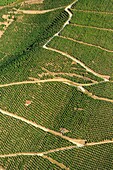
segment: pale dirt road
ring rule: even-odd
[[[66,147],[58,148],[44,152],[38,152],[40,153],[36,152],[30,152],[16,153],[8,154],[0,155],[0,158],[14,157],[19,156],[39,156],[50,161],[51,163],[55,164],[61,168],[67,170],[69,170],[68,166],[67,168],[63,163],[60,163],[52,158],[47,156],[47,154],[56,152],[61,151],[63,151],[73,149],[77,147],[75,146],[68,146]]]
[[[0,85],[0,87],[4,87],[16,85],[29,84],[43,83],[48,82],[62,82],[67,80],[63,78],[56,78],[52,79],[40,80],[33,78],[32,79],[34,79],[34,81],[27,81],[17,82],[6,84]],[[29,78],[31,79],[31,77]]]
[[[43,48],[47,49],[48,50],[56,52],[62,54],[64,56],[65,56],[73,61],[74,61],[79,64],[89,72],[95,75],[96,76],[101,78],[105,80],[103,81],[109,81],[109,76],[99,74],[95,72],[91,69],[89,68],[83,63],[72,56],[71,56],[68,54],[59,50],[54,49],[49,47],[47,47],[47,45],[55,36],[59,36],[59,32],[60,34],[62,30],[68,25],[71,20],[72,16],[73,16],[71,11],[70,10],[73,5],[77,2],[79,1],[77,0],[75,0],[75,1],[66,7],[65,10],[69,15],[69,17],[67,21],[66,21],[62,27],[57,33],[53,35],[54,36],[50,38],[43,46]]]
[[[8,154],[0,155],[1,158],[10,157],[23,156],[40,156],[47,155],[47,154],[56,152],[60,151],[69,150],[77,147],[75,146],[70,146],[66,147],[58,148],[44,152],[23,152]]]
[[[15,13],[30,14],[32,15],[35,14],[43,14],[54,11],[61,9],[62,9],[66,6],[62,6],[62,7],[50,9],[48,10],[19,10],[16,12],[15,10]]]
[[[71,38],[63,36],[58,36],[64,39],[70,40],[74,42],[78,42],[77,43],[89,46],[97,48],[110,53],[113,53],[113,51],[111,50],[109,50],[100,46],[99,46],[92,44],[81,41]]]
[[[104,75],[97,73],[88,67],[82,62],[74,57],[62,51],[58,50],[54,48],[49,47],[45,47],[46,49],[52,51],[62,54],[64,56],[65,56],[73,61],[74,61],[80,65],[84,68],[86,69],[86,71],[91,73],[96,76],[101,78],[105,80],[103,81],[109,81],[109,77],[111,76]]]
[[[48,155],[46,155],[41,156],[45,159],[49,160],[51,163],[55,164],[61,168],[65,170],[69,170],[71,169],[67,167],[62,163],[60,163],[52,158],[47,156]]]
[[[113,143],[113,140],[103,140],[105,141],[96,142],[88,143],[84,146],[88,146],[99,145],[104,144]]]
[[[104,101],[113,103],[113,99],[112,99],[101,97],[94,95],[83,87],[81,86],[79,86],[78,89],[85,94],[94,99]]]
[[[66,136],[64,136],[58,132],[48,129],[42,126],[38,125],[34,122],[28,120],[24,118],[13,114],[6,111],[3,111],[1,108],[0,111],[1,113],[12,117],[20,120],[34,126],[43,130],[44,131],[49,132],[57,136],[59,136],[75,144],[79,147],[84,146],[89,146],[108,143],[113,143],[113,141],[108,141],[110,140],[94,143],[96,142],[88,143],[84,145],[85,140],[83,140],[73,139]],[[71,146],[67,147],[59,148],[45,152],[37,153],[28,153],[30,152],[22,153],[17,153],[4,155],[0,155],[1,158],[9,157],[22,156],[20,155],[34,156],[34,155],[43,157],[44,159],[48,159],[51,163],[55,164],[64,169],[69,170],[69,168],[68,168],[64,165],[63,164],[58,162],[47,156],[45,155],[47,154],[55,152],[60,151],[76,148],[76,146]],[[107,81],[109,80],[104,77],[106,76],[101,75],[101,77],[103,77],[105,81]],[[20,82],[16,83],[17,85],[22,83]],[[100,74],[97,73],[95,74],[100,76]],[[25,83],[26,85],[27,80]],[[68,6],[71,7],[71,6],[72,5]],[[86,68],[88,67],[86,66],[85,66]],[[63,81],[61,80],[59,80],[59,81]],[[46,46],[45,44],[44,47]],[[95,73],[94,71],[93,73]],[[68,8],[67,9],[68,11]],[[89,71],[89,68],[88,69]],[[64,78],[63,80],[64,81]],[[66,81],[67,83],[67,80]],[[14,83],[13,84],[14,86]],[[84,89],[83,90],[84,92]],[[78,143],[79,142],[81,143]]]
[[[24,3],[29,4],[41,4],[45,1],[43,0],[25,0]]]
[[[101,100],[101,101],[105,101],[113,103],[113,100],[112,99],[99,97],[95,95],[90,96],[94,99]]]
[[[91,81],[93,83],[98,83],[98,82],[88,77],[83,76],[75,73],[71,73],[61,72],[52,72],[48,70],[43,67],[42,70],[46,71],[46,73],[44,72],[40,74],[38,74],[39,77],[48,76],[46,75],[58,76],[59,74],[59,76],[63,75],[64,76],[77,77],[81,79]],[[31,80],[33,80],[32,78]]]
[[[103,28],[92,26],[81,25],[79,24],[71,23],[70,25],[83,28],[88,28],[100,30],[104,31],[108,31],[113,32],[113,29]]]
[[[23,152],[8,154],[0,155],[0,158],[10,157],[23,156],[41,156],[56,152],[67,150],[70,150],[78,147],[74,146],[66,146],[68,147],[64,147],[53,149],[48,151],[42,152]],[[103,140],[105,141],[95,142],[87,143],[84,145],[85,147],[97,145],[106,144],[113,143],[113,140]]]
[[[36,124],[36,123],[26,119],[27,118],[22,117],[17,115],[4,110],[0,109],[1,114],[3,114],[14,118],[22,121],[26,123],[42,130],[46,132],[48,132],[56,136],[58,136],[72,143],[78,145],[76,146],[80,147],[84,146],[85,142],[85,140],[71,138],[63,135],[60,133],[53,130],[51,130],[45,127],[38,124]]]
[[[77,83],[69,80],[65,78],[60,78],[60,77],[49,79],[39,80],[36,78],[30,77],[28,77],[34,81],[29,81],[15,82],[7,84],[2,84],[0,85],[1,89],[3,87],[13,86],[17,85],[32,84],[40,83],[38,84],[43,83],[52,82],[56,82],[67,83],[65,84],[69,83],[67,84],[72,85],[76,87],[81,86],[89,86],[97,84],[99,84],[99,82],[90,83],[84,84]],[[101,81],[100,83],[102,83]]]
[[[79,90],[84,94],[85,94],[94,99],[105,101],[109,102],[113,102],[113,100],[108,98],[104,98],[94,95],[84,88],[86,86],[91,86],[93,85],[103,83],[101,82],[91,83],[85,84],[81,84],[68,80],[69,79],[59,78],[48,79],[42,80],[38,80],[35,78],[30,77],[30,79],[32,79],[35,81],[31,81],[15,82],[13,83],[0,85],[0,87],[5,87],[18,85],[29,84],[34,84],[38,83],[37,84],[49,82],[61,82],[70,86],[71,86],[75,87]]]

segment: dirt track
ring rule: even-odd
[[[103,81],[109,81],[108,77],[110,77],[106,75],[102,75],[98,73],[97,73],[88,67],[82,62],[74,57],[62,51],[58,50],[54,48],[49,47],[45,47],[46,49],[52,51],[62,54],[64,56],[65,56],[73,61],[74,61],[80,65],[84,68],[87,69],[85,70],[95,75],[96,76],[101,78],[105,80]]]
[[[41,156],[45,159],[49,160],[51,163],[55,164],[61,168],[66,170],[70,170],[70,169],[66,167],[63,163],[60,163],[52,158],[47,156],[48,155],[46,155]]]
[[[101,50],[111,53],[113,53],[113,51],[111,50],[109,50],[100,46],[99,46],[92,44],[81,41],[71,38],[62,36],[60,36],[61,38],[73,41],[73,42],[77,42],[77,43],[89,46],[101,49]]]
[[[70,10],[73,5],[77,2],[79,1],[77,0],[74,1],[74,2],[65,8],[65,11],[69,14],[69,18],[68,19],[64,24],[60,30],[55,34],[54,33],[53,37],[52,37],[43,45],[43,49],[44,48],[48,50],[56,52],[62,54],[62,55],[67,57],[73,61],[74,61],[79,64],[84,68],[87,69],[85,70],[95,75],[96,76],[101,78],[105,80],[103,81],[109,81],[109,76],[99,74],[95,72],[91,69],[89,68],[83,63],[72,56],[71,56],[68,54],[62,51],[49,47],[47,47],[48,43],[56,36],[59,36],[59,32],[60,34],[62,30],[68,25],[71,20],[72,16],[72,12]]]
[[[29,81],[15,82],[7,84],[4,84],[0,85],[1,89],[3,87],[13,86],[17,85],[30,84],[34,84],[39,83],[40,85],[40,83],[55,82],[61,82],[67,84],[68,82],[68,84],[76,87],[81,86],[89,86],[97,84],[99,84],[99,82],[95,81],[97,82],[92,83],[82,84],[71,81],[65,78],[63,78],[59,77],[50,79],[39,80],[36,78],[30,77],[28,77],[34,81]]]
[[[92,26],[81,25],[79,24],[71,23],[70,25],[78,27],[87,28],[95,29],[104,31],[108,31],[113,32],[113,29],[103,28]]]
[[[30,79],[34,80],[35,81],[30,81],[16,82],[13,83],[0,85],[0,87],[5,87],[18,85],[27,84],[34,84],[38,83],[41,84],[39,83],[54,82],[61,82],[70,86],[73,86],[77,88],[84,94],[85,94],[94,99],[100,100],[104,101],[111,102],[113,103],[113,100],[108,98],[104,98],[94,95],[84,88],[84,86],[89,86],[101,83],[103,82],[90,83],[86,84],[81,84],[68,80],[69,79],[59,78],[48,79],[42,80],[38,80],[35,78],[30,77]]]
[[[80,147],[84,146],[85,142],[84,140],[79,139],[75,139],[65,136],[60,133],[53,130],[51,130],[45,127],[38,124],[36,124],[36,123],[26,119],[26,118],[16,115],[12,113],[10,113],[7,111],[0,109],[1,114],[3,114],[14,118],[22,121],[33,126],[42,130],[46,132],[48,132],[56,136],[58,136],[72,143],[78,145],[76,146]]]
[[[43,3],[44,0],[25,0],[25,2],[23,3],[30,4],[39,4]]]
[[[37,75],[40,77],[41,77],[49,75],[54,76],[58,76],[59,74],[59,76],[63,75],[64,76],[77,77],[81,79],[91,81],[93,83],[98,83],[98,82],[90,78],[74,73],[70,73],[60,72],[52,72],[48,70],[43,67],[42,70],[46,71],[46,73],[44,72],[40,74]],[[33,79],[32,78],[32,80],[33,80]]]
[[[101,145],[102,144],[113,143],[113,140],[106,140],[98,142],[87,143],[86,146]]]
[[[108,140],[106,141],[96,142],[88,143],[84,145],[85,140],[83,140],[73,139],[66,136],[64,136],[60,133],[49,129],[42,126],[38,125],[34,122],[28,120],[22,117],[15,115],[12,113],[10,113],[1,109],[0,110],[1,113],[12,117],[20,120],[33,126],[37,128],[39,128],[46,132],[48,132],[54,135],[59,136],[75,144],[79,147],[80,146],[87,146],[98,145],[108,143],[113,143],[113,141]],[[47,159],[51,162],[54,163],[64,169],[69,170],[65,165],[61,164],[55,160],[52,159],[52,158],[45,156],[46,154],[63,150],[66,150],[75,148],[77,146],[71,146],[67,147],[59,148],[45,152],[37,153],[28,153],[30,152],[22,153],[17,153],[4,155],[0,155],[1,158],[8,157],[12,157],[24,155],[31,156],[35,156],[33,155],[44,157],[42,158]],[[54,35],[43,47],[46,49],[57,52],[65,56],[66,56],[74,61],[75,61],[82,66],[89,72],[90,72],[95,75],[104,79],[104,81],[108,81],[108,78],[107,80],[106,76],[99,74],[95,72],[86,66],[85,65],[85,64],[71,56],[65,53],[55,49],[50,48],[46,46],[56,35]],[[28,81],[12,83],[4,85],[1,85],[0,87],[4,87],[12,85],[26,84],[31,83],[39,83],[48,82],[48,80],[37,80],[35,81]],[[67,79],[63,79],[62,78],[58,79],[49,79],[49,82],[57,81],[65,83],[71,85],[77,86],[77,84],[73,82],[67,81]],[[104,99],[105,101],[105,98],[101,98],[97,96],[94,95],[90,96],[95,99],[103,100]],[[71,13],[67,22],[57,34],[66,26],[71,18]],[[67,9],[70,8],[71,8],[72,4],[65,8],[65,10],[67,10],[69,14],[71,12]],[[83,87],[79,87],[84,94],[86,91]],[[88,90],[87,93],[89,93]],[[74,4],[76,1],[73,3]]]
[[[23,156],[40,156],[47,155],[47,154],[61,151],[68,150],[76,148],[76,146],[66,146],[68,147],[64,147],[53,149],[48,151],[42,152],[23,152],[8,154],[0,155],[0,158],[10,157]],[[87,143],[86,142],[85,147],[96,145],[106,144],[109,143],[113,143],[113,140],[107,140],[98,142]]]
[[[61,168],[67,170],[69,170],[69,168],[68,168],[62,163],[60,163],[52,158],[47,156],[47,154],[56,152],[61,151],[68,150],[76,148],[76,146],[70,146],[66,147],[58,148],[44,152],[38,152],[40,153],[36,152],[38,153],[34,152],[28,152],[18,153],[8,154],[0,155],[0,158],[12,157],[21,156],[38,156],[43,157],[43,158],[48,160],[52,163],[55,164]]]
[[[50,153],[51,153],[60,151],[69,150],[77,147],[75,146],[70,146],[66,147],[58,148],[44,152],[21,152],[17,153],[9,154],[0,155],[1,158],[5,157],[9,157],[22,156],[22,155],[25,156],[41,156],[46,155]]]
[[[61,7],[56,8],[45,10],[19,10],[16,12],[15,10],[15,13],[30,14],[32,15],[35,14],[43,14],[54,11],[60,9],[64,8],[64,6]]]

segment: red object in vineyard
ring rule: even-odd
[[[26,100],[25,106],[29,106],[31,103],[31,101],[30,100]]]

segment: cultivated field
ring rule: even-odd
[[[4,1],[0,0],[0,6],[8,5],[13,3],[17,1],[18,0],[2,0]]]
[[[59,170],[63,169],[68,170],[112,170],[113,151],[113,47],[112,43],[113,31],[113,0],[75,0],[63,0],[59,1],[47,0],[19,0],[17,1],[8,1],[0,2],[0,93],[0,131],[1,135],[0,150],[0,170]]]

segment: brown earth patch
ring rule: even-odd
[[[25,3],[28,4],[39,4],[43,3],[44,0],[26,0]]]
[[[1,166],[0,166],[0,170],[6,170]]]

